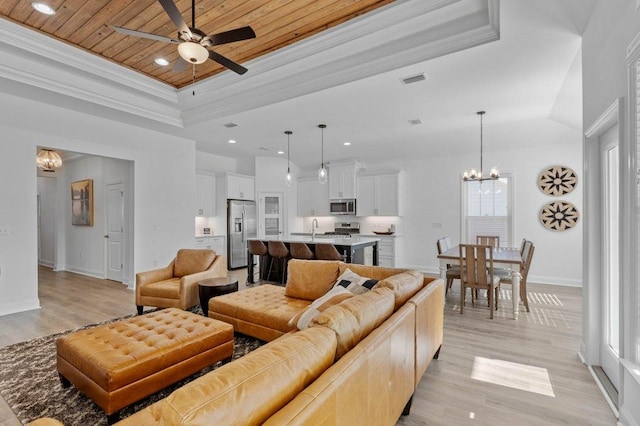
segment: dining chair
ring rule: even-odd
[[[494,268],[494,275],[499,277],[502,279],[509,279],[511,276],[511,269],[507,268]],[[519,250],[520,254],[523,259],[523,264],[525,259],[524,255],[524,251],[527,240],[523,237]]]
[[[461,289],[460,312],[462,315],[465,302],[466,290],[467,288],[471,289],[472,303],[473,307],[475,304],[474,292],[477,290],[487,290],[487,296],[489,304],[490,314],[490,319],[493,319],[494,301],[494,290],[499,282],[499,277],[495,277],[493,273],[493,250],[491,246],[487,245],[477,245],[461,244],[459,247],[459,262],[461,266]]]
[[[446,267],[447,268],[446,275],[446,281],[445,296],[449,290],[452,286],[454,279],[460,279],[460,266],[447,264]],[[439,255],[451,248],[450,241],[448,237],[444,237],[437,240],[437,249]]]
[[[519,292],[520,298],[524,304],[527,312],[530,312],[526,287],[528,275],[535,247],[531,241],[526,241],[524,246],[523,255],[523,266],[521,269],[521,276]],[[499,283],[495,290],[495,309],[498,310],[498,297],[502,284],[513,285],[512,280],[510,275],[507,277],[499,277]]]
[[[488,245],[494,248],[498,248],[500,247],[499,236],[482,236],[478,235],[477,237],[476,235],[476,244],[479,245]]]

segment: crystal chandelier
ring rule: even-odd
[[[473,168],[469,171],[464,171],[463,176],[463,181],[474,181],[495,180],[499,178],[500,176],[498,169],[495,166],[490,169],[489,177],[483,177],[483,116],[485,113],[485,111],[478,111],[477,113],[480,117],[480,167],[479,171],[475,168]]]
[[[37,155],[36,161],[37,167],[46,172],[53,172],[62,166],[62,160],[59,154],[53,150],[45,149],[41,149]]]

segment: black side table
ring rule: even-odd
[[[198,282],[199,288],[199,295],[200,303],[204,316],[208,316],[208,301],[213,297],[234,292],[238,290],[238,281],[230,277],[218,277],[207,279]]]

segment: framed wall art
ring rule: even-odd
[[[538,187],[544,194],[552,196],[558,196],[570,193],[574,190],[577,184],[577,176],[573,169],[563,166],[554,166],[546,169],[541,172],[538,179]]]
[[[93,212],[94,208],[93,193],[93,179],[86,179],[80,181],[72,182],[71,185],[72,213],[72,225],[81,226],[93,226]]]
[[[547,229],[555,231],[563,231],[572,228],[576,225],[579,218],[579,214],[577,208],[571,203],[564,201],[554,201],[543,206],[540,212],[540,219],[542,223]]]

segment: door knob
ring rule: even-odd
[[[103,235],[105,236],[103,237],[108,239],[109,237],[109,235]]]

